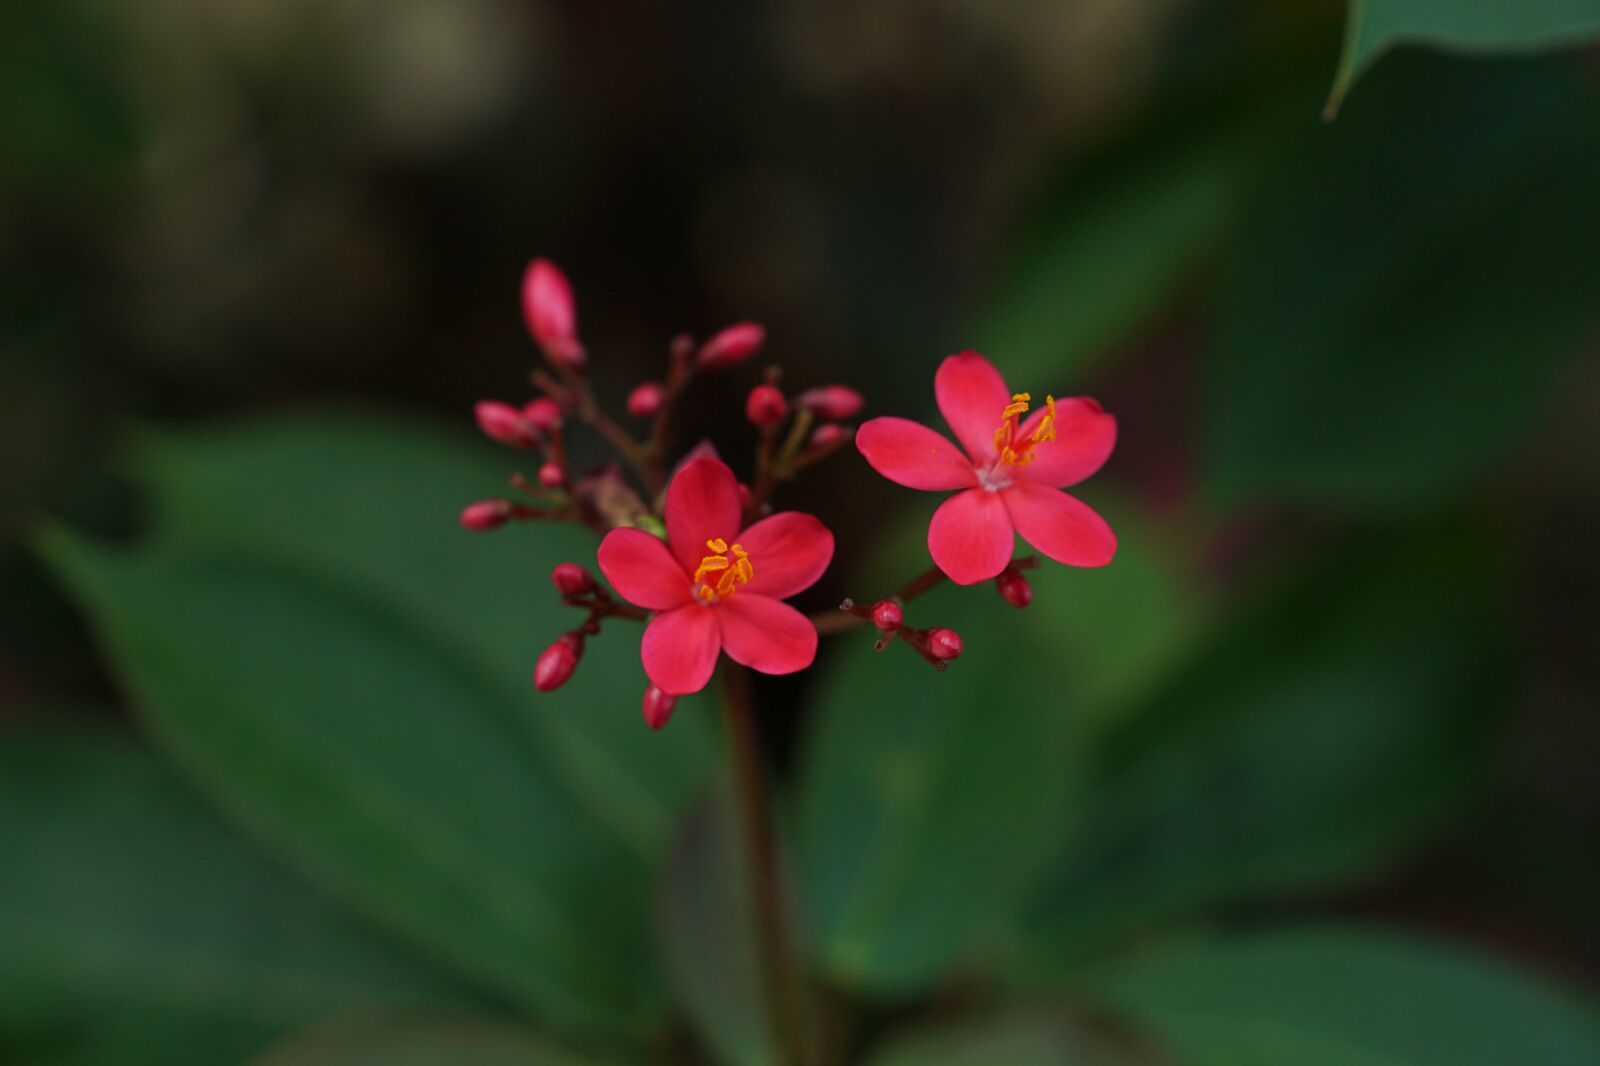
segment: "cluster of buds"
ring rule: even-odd
[[[817,387],[803,391],[792,401],[782,392],[780,368],[768,367],[763,379],[746,395],[745,416],[760,432],[755,482],[746,505],[746,515],[754,517],[767,512],[774,487],[830,456],[853,438],[854,428],[844,423],[859,413],[865,401],[858,391],[839,384]]]
[[[587,569],[577,563],[563,562],[554,567],[550,575],[552,584],[565,604],[585,610],[588,616],[578,627],[559,636],[537,659],[533,675],[535,688],[542,692],[550,692],[560,688],[572,677],[582,657],[586,638],[600,634],[603,620],[613,617],[642,620],[646,617],[643,612],[612,597]]]

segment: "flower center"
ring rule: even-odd
[[[706,540],[706,547],[712,553],[703,557],[693,576],[694,594],[702,603],[711,604],[734,595],[737,584],[748,584],[754,576],[753,566],[745,549],[738,542],[730,546],[720,538]]]
[[[1034,448],[1039,443],[1055,440],[1055,399],[1047,394],[1047,412],[1033,432],[1024,438],[1020,432],[1020,417],[1028,412],[1032,395],[1025,393],[1013,394],[1012,401],[1003,411],[1001,423],[994,435],[995,447],[998,453],[997,474],[1002,467],[1025,465],[1035,459]]]

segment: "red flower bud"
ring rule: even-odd
[[[753,492],[749,485],[739,481],[737,485],[739,503],[741,510],[748,509],[752,503],[753,497]]]
[[[710,338],[699,350],[697,364],[702,369],[721,369],[737,365],[747,360],[761,349],[765,340],[765,329],[760,325],[751,321],[730,326]]]
[[[460,512],[460,524],[468,530],[479,531],[494,529],[504,524],[510,518],[511,508],[507,500],[491,499],[471,503]]]
[[[576,313],[570,284],[558,267],[546,259],[534,259],[527,268],[522,281],[522,306],[527,329],[552,363],[572,369],[582,366],[587,356],[577,337]]]
[[[943,661],[954,660],[961,655],[963,648],[961,638],[952,630],[945,628],[935,628],[928,635],[928,645],[930,653],[937,659]]]
[[[540,466],[537,475],[540,484],[548,488],[561,488],[566,482],[566,474],[561,466],[553,462],[546,462]]]
[[[575,671],[583,651],[583,639],[579,634],[567,633],[560,637],[541,654],[536,664],[533,677],[534,686],[539,692],[550,692],[556,690],[566,683]]]
[[[533,442],[531,427],[521,412],[507,404],[496,401],[485,400],[476,404],[474,409],[475,419],[481,431],[489,438],[499,443],[520,447],[530,446]]]
[[[631,391],[626,400],[626,408],[631,416],[638,419],[646,419],[654,417],[661,409],[665,395],[664,387],[658,382],[644,382]]]
[[[580,565],[572,562],[563,562],[556,565],[551,572],[551,579],[554,586],[564,597],[586,593],[595,589],[596,583],[591,573]]]
[[[830,385],[807,390],[801,393],[796,402],[798,407],[813,412],[820,420],[837,421],[851,418],[861,410],[865,401],[858,391],[842,385]]]
[[[675,709],[677,697],[666,693],[652,684],[645,690],[642,700],[642,707],[645,721],[652,730],[659,730],[667,724]]]
[[[898,629],[903,619],[903,613],[901,607],[896,603],[890,600],[881,600],[874,605],[871,612],[872,623],[880,630],[886,632],[892,632]]]
[[[532,429],[540,433],[548,433],[562,425],[563,415],[561,408],[555,401],[547,397],[539,397],[529,402],[522,410],[522,415]]]
[[[849,427],[836,424],[826,424],[818,427],[812,434],[808,442],[810,448],[819,450],[835,447],[847,440],[851,434]]]
[[[781,391],[772,385],[762,384],[752,389],[747,398],[746,407],[747,418],[756,426],[766,428],[778,425],[788,416],[788,403]]]
[[[1011,605],[1018,608],[1026,607],[1031,603],[1033,592],[1030,583],[1024,575],[1014,567],[1009,567],[994,579],[996,587],[1000,595]]]

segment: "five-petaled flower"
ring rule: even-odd
[[[1109,457],[1116,439],[1116,422],[1091,398],[1057,400],[1051,397],[1023,421],[1033,397],[1026,393],[1012,393],[995,367],[975,351],[949,356],[935,374],[937,405],[966,454],[938,432],[905,418],[881,417],[861,425],[856,437],[858,449],[877,472],[906,487],[935,491],[961,490],[938,507],[929,525],[928,546],[933,560],[951,580],[964,586],[997,577],[1011,561],[1016,533],[1046,556],[1064,564],[1091,567],[1108,564],[1116,552],[1116,536],[1104,519],[1087,505],[1060,490],[1093,475]]]
[[[807,668],[815,658],[819,634],[805,615],[781,601],[813,585],[828,567],[834,551],[834,536],[813,516],[797,512],[778,513],[742,529],[739,486],[731,470],[717,458],[699,457],[685,464],[668,486],[664,510],[667,541],[639,529],[625,528],[609,531],[598,549],[598,566],[621,597],[655,614],[642,635],[641,656],[649,680],[666,694],[682,695],[705,687],[722,650],[740,664],[768,674],[788,674]]]

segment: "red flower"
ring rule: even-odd
[[[1116,552],[1116,536],[1104,519],[1084,503],[1059,490],[1088,478],[1104,464],[1115,444],[1116,422],[1092,399],[1045,400],[1047,405],[1022,421],[1032,399],[1027,393],[1012,394],[994,365],[973,351],[947,357],[936,374],[935,389],[939,409],[966,453],[932,429],[904,418],[882,417],[863,424],[855,435],[858,448],[874,469],[891,480],[911,488],[935,491],[961,490],[937,508],[929,525],[928,548],[935,562],[954,583],[967,585],[994,578],[1011,562],[1016,534],[1043,554],[1066,565],[1093,567],[1108,564]]]
[[[811,622],[799,611],[781,601],[815,584],[832,560],[834,536],[812,515],[795,512],[774,514],[742,530],[738,483],[729,468],[716,458],[700,457],[685,464],[668,486],[664,510],[667,541],[635,528],[611,530],[599,546],[598,565],[618,594],[636,606],[656,612],[644,633],[641,649],[644,668],[652,683],[669,695],[696,692],[707,684],[722,650],[738,663],[768,674],[788,674],[808,667],[814,660],[819,636]]]

